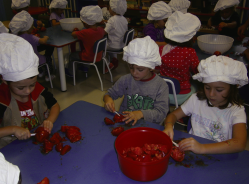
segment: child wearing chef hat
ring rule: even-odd
[[[164,33],[166,40],[167,45],[159,47],[159,51],[162,59],[162,65],[156,68],[156,70],[160,71],[161,76],[165,76],[177,79],[180,84],[180,91],[177,95],[177,99],[179,104],[181,104],[187,99],[195,92],[195,88],[190,83],[191,76],[190,72],[194,74],[197,73],[197,67],[199,63],[198,57],[194,49],[192,48],[193,38],[200,27],[201,23],[199,19],[196,16],[189,13],[184,14],[180,11],[176,11],[169,17],[166,23]],[[171,105],[175,103],[174,98],[172,94],[169,95]]]
[[[205,144],[201,144],[193,138],[186,138],[179,143],[180,150],[185,151],[191,151],[198,154],[219,154],[239,152],[245,149],[247,137],[246,122],[246,116],[243,104],[239,96],[238,89],[242,86],[248,84],[247,70],[244,63],[225,56],[216,56],[214,55],[201,61],[198,67],[199,73],[193,76],[193,79],[197,80],[203,83],[202,87],[198,92],[194,94],[180,107],[167,116],[165,122],[165,127],[164,132],[169,135],[173,141],[173,124],[179,119],[185,116],[191,116],[191,123],[192,127],[189,133],[201,137],[215,141],[215,143]]]
[[[54,26],[58,25],[61,23],[58,21],[65,18],[64,14],[64,10],[66,7],[68,3],[67,0],[52,0],[51,5],[50,3],[49,9],[51,9],[51,13],[50,17],[51,25]]]
[[[146,121],[157,123],[161,123],[166,116],[169,110],[168,97],[168,87],[165,81],[160,77],[153,72],[153,69],[157,66],[161,64],[161,59],[159,54],[158,45],[148,36],[142,38],[137,38],[131,41],[128,46],[124,47],[124,51],[123,60],[127,62],[130,70],[130,74],[123,76],[115,83],[113,87],[108,90],[104,97],[104,105],[105,109],[111,112],[115,112],[115,106],[113,101],[119,98],[124,97],[121,105],[119,111],[123,113],[125,118],[122,120],[128,123],[133,121],[132,125],[135,125],[138,120],[143,118]]]
[[[6,33],[2,33],[0,36],[0,72],[3,82],[0,86],[0,149],[11,142],[16,139],[22,140],[30,138],[30,130],[40,125],[51,134],[52,127],[59,114],[60,108],[56,100],[51,93],[37,82],[38,68],[38,58],[29,42],[18,36]]]
[[[33,29],[33,19],[30,14],[26,11],[22,11],[16,14],[10,22],[9,26],[13,34],[18,35],[28,41],[32,46],[35,52],[39,59],[39,65],[46,63],[48,64],[51,73],[53,73],[52,58],[54,47],[46,45],[47,41],[50,38],[47,36],[42,37],[44,38],[39,38],[38,36],[31,34]],[[46,71],[45,73],[42,68],[39,68],[39,76],[42,77],[46,73],[45,80],[49,82],[49,78]],[[45,55],[41,55],[38,50],[38,49],[41,45],[45,45],[43,47],[45,50]],[[55,78],[55,74],[51,74],[51,79]]]
[[[183,13],[187,13],[187,10],[190,6],[191,2],[188,0],[171,0],[168,5],[171,7],[172,11],[173,14],[175,11],[181,11]]]
[[[84,25],[85,29],[78,31],[74,31],[72,34],[73,37],[79,39],[83,44],[84,48],[82,51],[78,52],[74,52],[70,54],[69,64],[68,65],[68,69],[65,70],[67,76],[68,76],[72,77],[73,73],[73,61],[93,62],[95,54],[93,51],[94,43],[98,40],[102,39],[103,38],[105,33],[103,28],[98,26],[97,27],[97,23],[101,22],[103,18],[102,12],[101,8],[97,5],[92,5],[88,6],[84,6],[80,12],[80,18]],[[102,51],[97,54],[96,61],[97,62],[101,61],[102,57]],[[88,66],[90,65],[86,65],[81,69],[85,72],[88,72]]]
[[[5,27],[5,26],[0,20],[0,33],[9,33],[9,29]]]
[[[110,0],[110,4],[109,11],[112,17],[107,21],[105,29],[105,34],[108,34],[107,47],[108,50],[118,50],[123,48],[124,46],[123,40],[125,32],[128,30],[128,24],[127,19],[123,16],[125,13],[127,9],[127,1],[125,0]],[[117,54],[110,54],[109,52],[110,58],[110,62],[109,67],[110,69],[114,69],[118,67],[118,65]],[[105,73],[109,72],[108,71],[107,66],[105,69]]]
[[[21,173],[19,168],[18,167],[18,166],[12,164],[6,160],[5,159],[4,155],[0,152],[0,183],[3,184],[21,184],[22,182]]]
[[[165,24],[168,18],[168,17],[172,15],[172,10],[169,5],[162,1],[158,1],[160,2],[153,3],[149,9],[147,17],[148,20],[150,21],[149,24],[144,27],[143,32],[145,36],[150,36],[159,46],[164,45],[166,44],[163,32],[165,27]]]
[[[24,10],[28,12],[29,7],[30,3],[30,0],[12,0],[11,8],[16,11],[18,12],[16,13],[18,13]],[[34,27],[42,27],[43,23],[41,22],[43,21],[37,20],[33,18],[34,20]]]
[[[239,16],[237,12],[235,12],[235,5],[236,7],[239,3],[239,0],[219,0],[216,5],[214,9],[215,15],[208,20],[208,26],[211,27],[213,26],[218,27],[219,33],[219,34],[224,35],[231,37],[236,37],[237,35],[237,30],[239,26],[240,22],[240,20]]]

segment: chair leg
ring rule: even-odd
[[[50,82],[51,88],[53,88],[53,86],[52,82],[49,68],[48,64],[46,64],[48,74]]]
[[[76,62],[74,60],[73,65],[73,79],[74,85],[76,85],[75,74],[75,66]]]
[[[54,65],[55,71],[56,69],[56,65],[54,57],[54,54],[52,54],[52,58]]]
[[[94,64],[94,66],[98,75],[101,85],[101,91],[103,91],[103,85],[102,80],[99,73],[97,66]],[[109,72],[110,72],[110,71],[109,70]]]
[[[105,66],[105,62],[103,62],[103,74],[105,74]],[[107,63],[106,63],[107,66],[109,64]]]
[[[113,83],[113,79],[111,71],[108,65],[108,63],[106,59],[107,58],[103,58],[104,62],[103,63],[106,63],[111,79],[112,84]],[[104,65],[105,64],[103,64],[103,65]]]

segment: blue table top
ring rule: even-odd
[[[62,30],[61,26],[60,25],[56,25],[58,26],[55,26],[47,28],[45,32],[40,32],[41,37],[46,36],[50,37],[49,38],[47,42],[47,44],[55,47],[62,47],[77,41],[78,39],[73,38],[71,34],[73,33],[66,31]]]
[[[60,130],[61,125],[65,124],[78,126],[81,130],[83,138],[80,142],[75,143],[65,142],[64,145],[69,144],[73,148],[66,155],[62,156],[54,149],[46,155],[40,152],[40,145],[34,145],[31,139],[23,141],[16,140],[0,150],[5,156],[7,161],[19,166],[22,174],[24,184],[32,184],[37,183],[45,177],[49,177],[50,183],[55,184],[69,183],[72,184],[85,183],[89,184],[104,183],[117,183],[121,184],[134,183],[142,183],[131,179],[125,176],[120,169],[114,146],[116,137],[112,136],[111,131],[113,127],[122,125],[125,129],[134,128],[120,123],[107,126],[103,120],[105,116],[111,118],[115,115],[108,112],[102,107],[83,101],[78,101],[61,112],[53,127],[52,134]],[[206,183],[249,183],[249,151],[242,151],[244,152],[233,154],[211,155],[196,155],[191,152],[187,153],[182,165],[170,158],[167,172],[160,178],[149,183],[156,183],[160,184],[165,183],[175,183],[179,184],[184,183],[189,183],[193,184]],[[147,122],[141,120],[133,127],[150,127],[163,130],[163,126]],[[191,135],[176,130],[174,140],[179,140],[182,138],[190,137]],[[208,143],[212,141],[192,135],[201,143]],[[63,136],[63,132],[59,133]],[[186,167],[188,165],[191,167]]]

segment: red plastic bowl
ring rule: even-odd
[[[162,176],[166,172],[168,167],[168,163],[172,149],[172,143],[168,135],[161,131],[153,128],[143,127],[133,128],[125,131],[118,136],[115,142],[115,146],[118,156],[119,164],[122,171],[126,176],[134,180],[141,181],[150,181],[155,180]],[[132,160],[127,158],[122,155],[122,151],[130,147],[138,147],[136,146],[142,147],[145,143],[152,144],[162,144],[167,145],[168,150],[170,150],[165,157],[157,161],[147,162],[140,162]]]

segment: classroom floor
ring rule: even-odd
[[[44,78],[38,78],[38,82],[39,82],[44,86],[48,88],[50,92],[52,92],[54,96],[57,100],[60,106],[61,110],[63,110],[72,104],[80,100],[87,101],[87,102],[101,106],[103,106],[103,96],[112,85],[109,74],[102,74],[102,62],[99,66],[99,70],[103,83],[104,92],[101,89],[100,82],[94,67],[90,68],[87,79],[83,72],[77,70],[76,79],[76,86],[73,85],[73,78],[66,76],[67,92],[61,92],[60,87],[60,82],[58,65],[58,61],[56,49],[55,48],[54,55],[57,68],[55,71],[56,78],[53,80],[53,84],[54,88],[51,90],[50,83],[45,81]],[[118,55],[119,63],[119,67],[114,70],[112,70],[113,82],[115,82],[122,76],[130,72],[127,63],[122,60],[122,55]],[[115,101],[115,106],[117,110],[118,110],[121,103],[123,99],[119,99]],[[249,150],[249,129],[248,127],[247,136],[247,143],[246,150]],[[177,125],[176,124],[175,129],[185,131],[183,126]],[[63,47],[63,54],[68,53],[67,47]],[[249,116],[249,107],[246,107],[246,112],[248,118]],[[247,120],[247,126],[249,126],[249,120]]]

